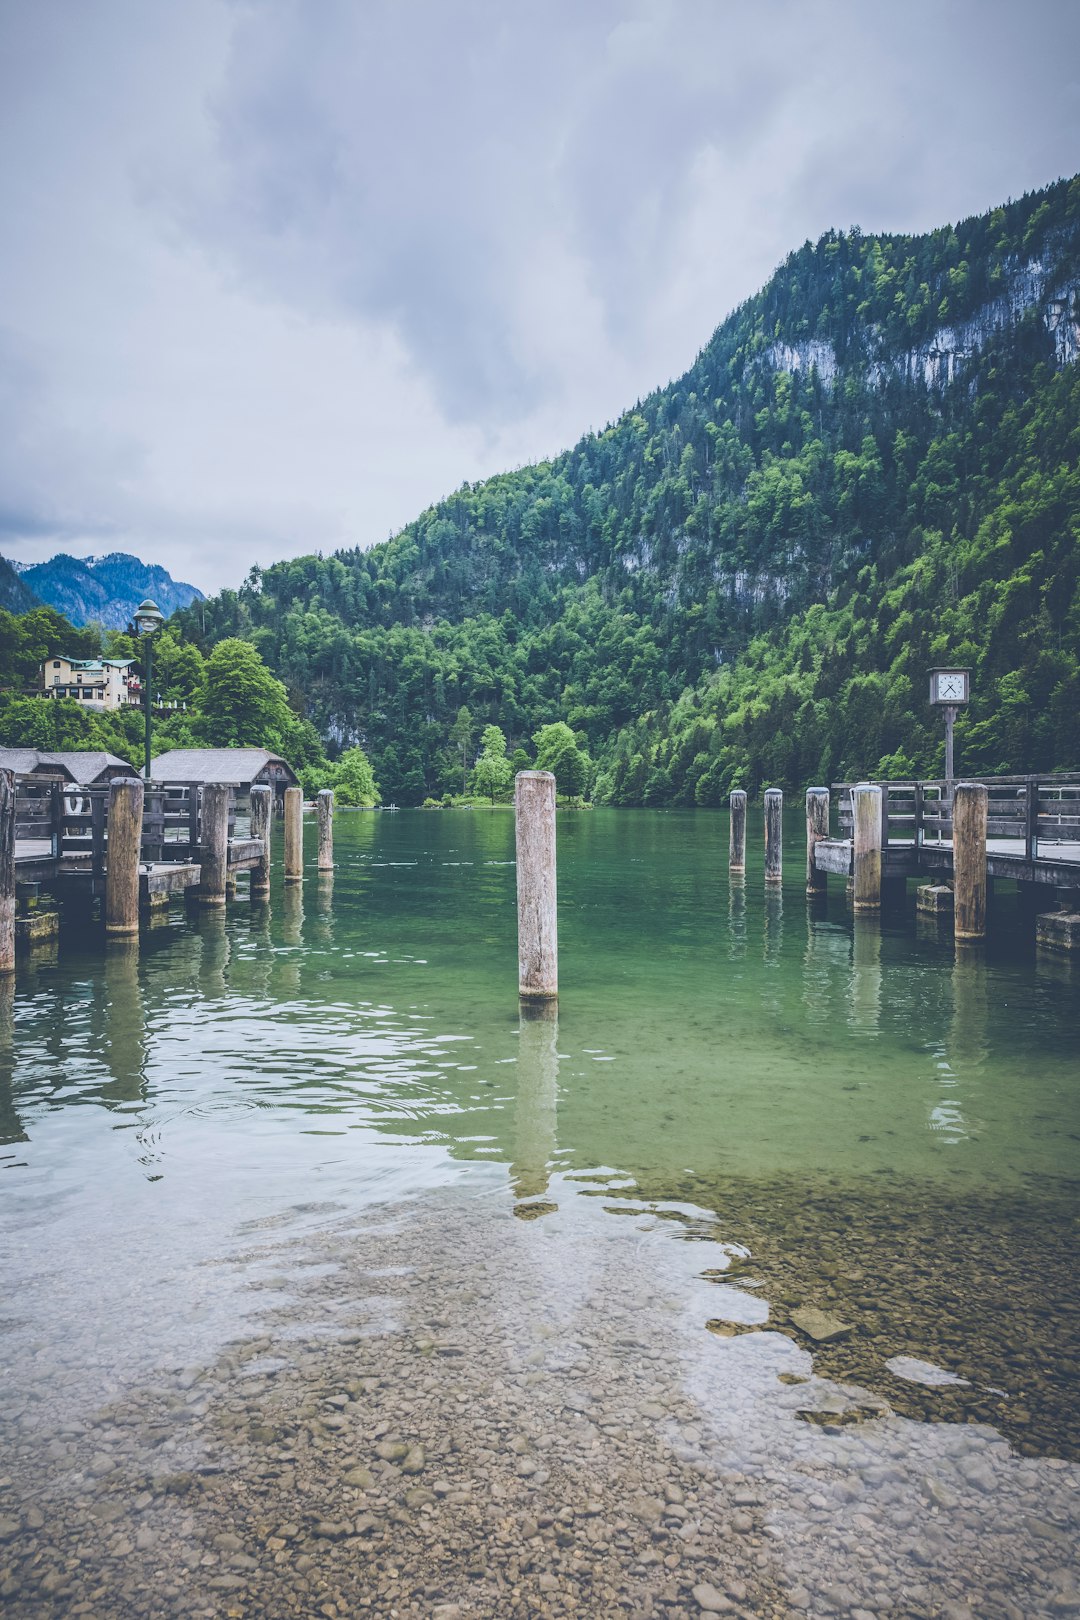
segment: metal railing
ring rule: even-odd
[[[1080,843],[1080,774],[970,777],[984,784],[988,791],[988,838],[1015,841],[1026,860],[1038,859],[1040,849]],[[952,784],[942,779],[879,781],[867,779],[881,789],[882,846],[932,847],[952,842]],[[832,785],[831,790],[841,837],[852,837],[852,782]]]

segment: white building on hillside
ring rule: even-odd
[[[142,703],[142,687],[138,677],[132,673],[133,660],[72,660],[61,656],[46,660],[41,667],[41,680],[45,695],[51,697],[71,697],[94,709],[113,710]]]

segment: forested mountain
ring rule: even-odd
[[[21,579],[38,600],[57,610],[78,627],[93,622],[110,629],[125,629],[140,601],[151,597],[166,615],[201,598],[202,593],[193,586],[174,580],[162,566],[145,563],[131,554],[113,553],[100,557],[77,558],[61,553],[46,562],[21,569]]]
[[[1080,178],[921,237],[832,232],[793,253],[762,290],[722,323],[687,374],[554,460],[459,489],[382,546],[281,563],[176,616],[182,633],[207,648],[226,635],[252,640],[324,736],[367,747],[385,798],[407,803],[448,786],[461,764],[447,740],[460,705],[525,744],[540,724],[562,719],[585,736],[598,769],[594,796],[620,803],[719,803],[733,785],[804,784],[850,774],[940,768],[940,730],[926,703],[926,668],[949,661],[973,666],[973,703],[958,725],[958,757],[968,769],[1046,770],[1080,763]]]
[[[0,557],[0,610],[18,614],[30,611],[38,605],[38,600],[22,578],[19,572],[7,559]]]

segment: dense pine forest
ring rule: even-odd
[[[413,804],[462,786],[462,740],[498,725],[522,762],[539,727],[565,721],[594,762],[593,798],[617,804],[720,804],[730,789],[942,768],[941,725],[927,705],[927,668],[945,662],[972,666],[973,703],[957,724],[958,761],[969,770],[1045,770],[1080,766],[1080,177],[924,237],[832,232],[792,253],[765,288],[724,321],[688,372],[558,458],[457,490],[384,544],[255,569],[243,587],[181,610],[170,623],[176,640],[206,655],[226,637],[253,644],[332,753],[358,744],[369,753],[384,800]]]

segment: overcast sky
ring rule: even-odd
[[[0,0],[0,553],[23,560],[129,549],[207,590],[240,583],[254,562],[380,540],[460,483],[558,451],[686,368],[726,313],[756,290],[789,249],[833,226],[922,231],[1080,170],[1080,6],[1073,0],[448,0]]]

